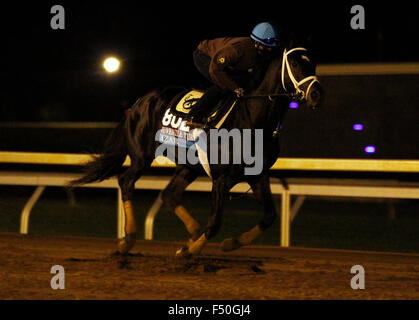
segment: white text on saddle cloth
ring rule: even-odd
[[[190,128],[186,124],[186,120],[184,120],[180,117],[173,115],[170,111],[170,109],[167,109],[164,116],[162,120],[162,125],[166,127],[170,126],[171,127],[175,129],[180,129],[178,130],[189,132]]]

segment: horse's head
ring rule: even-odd
[[[285,49],[284,50],[282,58],[281,71],[281,81],[282,87],[286,92],[297,95],[299,99],[306,102],[307,106],[314,108],[319,107],[322,101],[323,91],[315,73],[315,66],[310,59],[308,55],[307,49],[301,47],[297,47],[289,50]]]

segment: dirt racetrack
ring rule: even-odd
[[[207,245],[200,257],[189,260],[174,259],[174,252],[182,243],[149,241],[138,241],[131,256],[126,259],[109,255],[115,248],[115,240],[91,238],[26,236],[2,233],[0,237],[0,299],[161,299],[180,300],[199,299],[204,300],[257,299],[419,299],[419,255],[318,249],[253,246],[242,248],[232,253],[222,253],[216,243]],[[65,290],[51,290],[50,281],[53,276],[50,272],[52,265],[62,265],[65,270]],[[353,276],[350,272],[352,265],[362,265],[365,270],[365,290],[353,290],[349,284]]]

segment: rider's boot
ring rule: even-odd
[[[201,128],[205,127],[208,120],[208,110],[212,108],[223,96],[225,93],[225,91],[217,86],[213,86],[207,90],[204,94],[194,105],[190,113],[191,119],[185,123],[189,126],[197,128],[199,127]]]

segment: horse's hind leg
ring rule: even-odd
[[[134,164],[118,177],[118,182],[121,190],[124,210],[125,218],[125,237],[119,241],[118,246],[118,252],[122,254],[127,254],[132,247],[134,246],[136,239],[137,228],[134,214],[132,204],[132,200],[135,183],[141,176],[143,169],[137,165]]]
[[[232,238],[224,240],[221,246],[223,251],[231,251],[239,248],[242,246],[248,245],[254,241],[258,237],[269,227],[272,225],[276,217],[276,209],[272,197],[269,181],[269,177],[266,173],[258,180],[254,182],[250,182],[252,189],[257,200],[262,204],[264,209],[264,213],[263,217],[258,224],[250,230],[242,234],[237,238]]]
[[[165,204],[169,210],[174,212],[184,224],[191,237],[192,240],[196,240],[199,236],[200,225],[199,224],[180,203],[184,192],[187,186],[191,183],[197,178],[197,174],[193,171],[188,168],[184,167],[177,167],[175,173],[167,187],[163,191],[162,195],[162,199]]]

